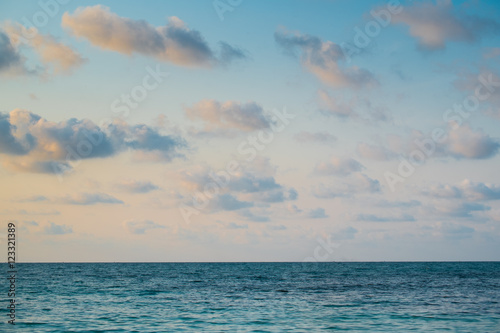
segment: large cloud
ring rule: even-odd
[[[134,20],[129,18],[121,17],[114,13],[107,7],[97,5],[92,7],[78,8],[73,14],[65,13],[62,18],[62,26],[71,31],[73,35],[87,39],[90,43],[103,49],[110,50],[129,55],[136,53],[157,58],[162,61],[167,61],[177,65],[193,67],[209,67],[219,63],[227,63],[236,58],[241,58],[245,57],[242,51],[225,43],[221,43],[221,51],[219,56],[212,50],[199,32],[188,28],[184,22],[176,17],[170,17],[167,26],[154,27],[144,20]]]
[[[436,50],[445,48],[448,41],[473,42],[477,41],[484,35],[498,33],[500,30],[500,24],[495,20],[466,14],[454,8],[451,0],[438,0],[436,4],[427,1],[418,3],[406,8],[400,13],[392,17],[392,24],[403,24],[408,26],[410,35],[417,39],[419,47],[426,50]]]
[[[96,158],[105,158],[127,149],[151,155],[165,162],[182,155],[177,151],[186,146],[184,140],[176,136],[164,135],[152,128],[145,125],[129,125],[121,121],[116,121],[101,128],[88,119],[81,120],[73,118],[59,122],[52,122],[28,111],[19,109],[15,109],[8,114],[0,114],[0,153],[7,156],[3,163],[8,167],[21,171],[48,173],[60,173],[71,169],[71,164],[81,159]]]
[[[317,37],[305,34],[295,33],[291,33],[284,31],[279,31],[274,34],[276,43],[288,53],[295,54],[300,50],[300,60],[303,67],[325,83],[334,87],[347,87],[356,88],[374,86],[377,82],[372,73],[364,69],[359,68],[355,66],[348,67],[341,65],[345,58],[344,54],[340,46],[330,41],[323,41]]]

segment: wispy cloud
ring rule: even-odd
[[[68,195],[60,200],[62,203],[76,205],[85,205],[106,204],[123,204],[124,202],[110,195],[103,193],[80,193],[78,194]]]
[[[146,220],[144,221],[127,221],[123,222],[123,224],[126,230],[133,234],[141,235],[146,233],[146,231],[154,229],[163,229],[166,227],[164,226],[156,223],[150,220]]]

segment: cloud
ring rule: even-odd
[[[254,222],[268,222],[270,221],[269,217],[262,214],[263,215],[258,215],[254,214],[251,210],[247,209],[245,209],[239,212],[239,214],[240,216],[244,217],[248,220]]]
[[[457,88],[459,90],[465,94],[469,95],[472,90],[476,96],[483,95],[481,102],[476,107],[470,107],[469,111],[481,110],[483,114],[500,120],[500,89],[498,88],[500,80],[500,77],[496,71],[490,68],[484,68],[476,73],[466,73],[462,74],[455,80],[454,84]],[[500,53],[500,48],[498,48],[498,49]]]
[[[15,200],[15,202],[23,203],[32,202],[39,202],[46,201],[49,199],[45,196],[39,195],[34,195],[36,196],[32,196],[19,199]]]
[[[453,4],[451,0],[438,0],[436,5],[428,1],[416,3],[414,5],[404,8],[402,12],[392,17],[392,24],[399,24],[406,25],[409,29],[409,34],[418,40],[418,48],[425,50],[435,50],[444,49],[449,41],[464,42],[471,43],[480,40],[483,36],[492,35],[500,31],[500,24],[496,20],[467,14],[459,11]]]
[[[474,131],[467,125],[463,125],[456,130],[450,132],[446,144],[448,153],[456,158],[481,159],[489,158],[496,155],[500,146],[499,142],[480,130]]]
[[[133,234],[145,234],[146,231],[154,229],[162,229],[166,227],[164,226],[156,223],[150,220],[146,220],[144,221],[125,221],[123,224],[126,230]]]
[[[475,229],[473,228],[462,225],[458,225],[449,223],[438,223],[436,226],[432,227],[432,230],[438,232],[442,236],[447,239],[453,240],[457,240],[471,238],[475,232]]]
[[[329,161],[321,162],[315,166],[315,173],[318,175],[325,175],[329,176],[331,175],[342,176],[346,176],[352,173],[361,171],[365,168],[359,162],[351,158],[344,158],[332,157]]]
[[[454,129],[452,124],[446,130],[438,128],[434,130],[442,130],[442,141],[438,142],[434,141],[432,134],[425,135],[422,131],[412,130],[406,137],[398,135],[387,135],[386,144],[373,145],[365,143],[358,144],[358,153],[363,157],[385,160],[394,159],[399,156],[409,156],[416,153],[423,154],[425,159],[434,158],[452,157],[456,159],[487,159],[496,155],[500,147],[500,143],[497,138],[493,138],[479,129],[474,130],[468,124],[464,124]]]
[[[334,240],[345,240],[354,239],[356,234],[358,233],[358,230],[355,228],[351,227],[347,227],[347,228],[342,229],[337,232],[333,233],[331,239]]]
[[[372,73],[364,69],[354,66],[348,67],[341,65],[345,59],[344,54],[340,46],[330,41],[323,42],[320,38],[306,34],[294,33],[283,31],[279,31],[274,34],[275,42],[288,54],[295,55],[300,49],[300,60],[303,67],[314,75],[323,82],[337,88],[348,87],[353,88],[370,87],[378,84]]]
[[[52,122],[26,110],[16,109],[7,114],[0,113],[0,153],[8,157],[3,161],[5,166],[16,171],[46,173],[63,173],[72,169],[72,163],[77,163],[80,159],[99,158],[104,158],[112,156],[119,152],[130,149],[138,153],[142,152],[148,157],[163,161],[169,161],[177,157],[181,157],[179,150],[186,147],[186,143],[182,138],[171,135],[163,135],[157,130],[142,124],[136,125],[129,125],[122,121],[116,120],[110,124],[100,127],[87,119],[80,120],[73,118],[59,122]]]
[[[324,208],[318,207],[320,208],[313,209],[307,212],[306,216],[309,218],[318,219],[323,218],[327,218],[328,216],[325,211]]]
[[[66,196],[66,197],[61,199],[61,203],[76,205],[93,205],[102,203],[103,204],[123,204],[124,202],[114,197],[104,193],[82,193],[76,194]]]
[[[215,212],[216,211],[232,211],[251,207],[255,205],[252,202],[242,201],[239,200],[234,196],[230,194],[226,193],[224,194],[218,195],[211,199],[209,203],[209,207],[211,211]]]
[[[9,23],[3,26],[14,48],[18,48],[22,45],[30,48],[39,56],[40,60],[45,66],[43,69],[47,71],[52,68],[54,74],[62,74],[71,72],[75,68],[81,66],[86,60],[81,56],[72,48],[56,40],[56,38],[49,34],[44,35],[37,32],[30,31],[25,27],[17,23]],[[16,58],[17,66],[24,66],[22,57],[11,57],[12,59]],[[21,72],[31,72],[25,69]],[[7,48],[6,51],[13,49]],[[0,34],[0,40],[2,39]],[[25,38],[25,36],[30,38]]]
[[[241,103],[234,101],[227,101],[222,103],[215,100],[202,100],[193,106],[185,109],[186,115],[193,120],[201,120],[205,125],[204,131],[209,132],[229,130],[235,130],[247,132],[263,129],[268,129],[272,125],[271,121],[266,115],[263,108],[258,104],[254,102]]]
[[[43,230],[44,234],[51,235],[61,235],[74,233],[72,227],[64,225],[58,225],[51,222],[49,222],[49,225],[45,227],[44,228]]]
[[[401,201],[393,201],[381,200],[376,203],[377,206],[387,208],[409,208],[421,206],[422,204],[421,202],[417,200]]]
[[[337,137],[327,132],[317,132],[315,133],[304,131],[301,132],[296,134],[294,137],[295,140],[301,143],[318,143],[330,145],[337,141]]]
[[[226,228],[231,229],[248,229],[248,225],[246,224],[237,224],[233,222],[232,222],[228,224],[227,224]]]
[[[372,194],[381,192],[380,182],[365,175],[360,173],[356,173],[348,182],[341,184],[329,185],[321,183],[317,186],[313,187],[312,194],[313,192],[314,197],[322,199],[331,199],[339,197],[345,197],[347,198],[352,197],[359,193],[367,193]]]
[[[478,183],[466,179],[457,186],[440,184],[433,186],[427,190],[422,190],[422,194],[438,198],[459,199],[466,199],[475,201],[494,200],[500,200],[500,186],[478,182]]]
[[[387,148],[382,146],[378,146],[366,143],[359,143],[357,146],[356,151],[360,157],[373,160],[384,161],[390,160],[395,158],[398,155]]]
[[[70,31],[73,35],[87,39],[93,45],[105,49],[128,55],[136,53],[156,58],[161,61],[170,62],[177,65],[191,67],[209,67],[219,64],[226,64],[235,59],[246,57],[242,51],[226,43],[222,43],[219,57],[209,46],[199,31],[190,29],[182,20],[174,16],[169,18],[167,25],[155,27],[143,20],[134,20],[129,18],[121,17],[114,13],[107,7],[100,5],[89,7],[80,7],[72,14],[64,13],[62,17],[62,26]]]
[[[495,58],[500,56],[500,47],[493,47],[491,48],[487,48],[484,54],[483,55],[484,58],[487,59]]]
[[[117,188],[130,193],[146,193],[159,189],[159,187],[148,181],[140,181],[126,180],[128,181],[124,181],[119,184],[117,184]]]
[[[368,100],[357,96],[352,98],[347,102],[345,102],[339,98],[333,97],[325,90],[318,90],[318,96],[320,111],[323,115],[330,116],[334,116],[341,119],[348,119],[355,120],[362,123],[371,124],[374,122],[383,122],[387,121],[391,118],[384,109],[380,107],[376,107]],[[355,110],[363,110],[362,114]]]
[[[438,215],[445,216],[451,218],[472,218],[474,212],[481,212],[490,211],[491,207],[481,204],[473,202],[448,202],[444,203],[436,203],[431,206],[426,207],[426,212],[430,213],[430,216],[434,216]]]
[[[414,217],[411,215],[407,214],[403,214],[399,216],[383,216],[383,217],[372,214],[358,214],[356,218],[358,220],[356,221],[371,222],[412,222],[416,221]]]

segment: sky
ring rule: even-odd
[[[32,262],[383,261],[500,260],[500,130],[500,4],[496,1],[343,1],[254,1],[236,0],[147,2],[42,0],[38,2],[3,1],[0,7],[0,213],[5,229],[0,231],[0,242],[6,246],[7,222],[14,221],[17,227],[17,261]]]

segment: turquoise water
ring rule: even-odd
[[[477,263],[186,263],[18,264],[17,301],[17,325],[7,325],[7,301],[2,297],[2,321],[0,331],[33,332],[304,332],[336,331],[401,332],[500,332],[500,263]],[[5,279],[1,279],[0,292],[6,296],[8,288]]]

